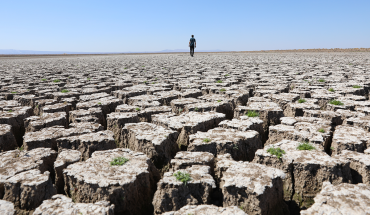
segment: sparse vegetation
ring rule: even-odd
[[[233,147],[234,150],[238,150],[239,149],[237,145],[235,143]]]
[[[148,82],[146,81],[142,82],[145,84]]]
[[[226,74],[225,77],[230,76],[229,74]]]
[[[283,154],[287,153],[285,151],[278,147],[279,148],[276,148],[272,147],[268,149],[267,152],[271,154],[272,155],[278,156],[277,157],[278,159],[282,159],[280,158],[284,155]]]
[[[23,151],[24,149],[24,147],[22,146],[18,148],[19,151]]]
[[[245,115],[249,117],[258,117],[259,115],[259,113],[253,110],[254,111],[248,111]]]
[[[343,103],[337,100],[332,100],[328,102],[330,103],[328,104],[337,105],[345,105]]]
[[[9,111],[8,109],[8,112],[12,112],[14,111],[10,109]]]
[[[219,90],[222,92],[225,92],[227,90],[223,88]]]
[[[87,78],[87,80],[91,80],[91,78]]]
[[[69,90],[65,89],[61,90],[62,93],[66,93],[71,92]]]
[[[195,106],[194,111],[198,111],[200,110],[196,107]]]
[[[300,98],[298,101],[298,103],[305,103],[307,101],[304,99]]]
[[[334,148],[334,147],[330,147],[330,148],[333,152]]]
[[[322,128],[318,130],[319,132],[324,133],[325,133],[325,130]]]
[[[300,150],[312,150],[316,149],[315,147],[308,142],[302,142],[302,143],[298,145],[297,149]]]
[[[14,91],[10,93],[14,94],[18,93]]]
[[[97,104],[101,105],[101,102],[100,102]]]
[[[135,108],[136,111],[140,111],[142,109],[138,108]]]
[[[110,162],[111,167],[112,166],[117,165],[121,166],[125,164],[125,163],[129,161],[129,159],[122,157],[117,157],[113,159],[114,160]]]
[[[223,100],[217,100],[217,102],[221,102]]]
[[[325,82],[325,80],[323,79],[319,79],[318,82]]]
[[[40,80],[42,81],[46,81],[48,80],[44,78],[42,79]]]
[[[358,85],[354,85],[353,88],[362,88],[362,87]]]
[[[218,81],[215,82],[217,83],[222,83],[222,80],[218,80]]]
[[[204,140],[202,141],[207,143],[211,141],[211,139],[210,138],[209,138],[202,139]]]
[[[181,107],[179,110],[179,113],[183,112],[183,109]]]
[[[53,80],[54,83],[57,83],[61,81],[58,79]]]
[[[191,179],[190,174],[188,173],[186,173],[178,171],[177,173],[174,173],[174,175],[178,181],[181,181],[186,187],[186,185]]]
[[[334,92],[336,91],[332,88],[331,88],[327,91]]]

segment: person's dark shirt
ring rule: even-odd
[[[190,46],[194,46],[195,42],[196,42],[195,38],[190,38]]]

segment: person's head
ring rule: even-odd
[[[194,36],[195,35],[191,35],[192,39]]]

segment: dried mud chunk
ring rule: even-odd
[[[142,122],[151,122],[152,120],[152,115],[164,113],[169,112],[171,112],[171,108],[167,106],[156,106],[152,107],[149,107],[144,109],[138,113],[139,121]]]
[[[8,178],[4,184],[4,198],[2,199],[12,202],[17,209],[18,213],[25,211],[31,211],[38,207],[42,202],[42,201],[50,198],[56,194],[56,190],[54,186],[50,177],[50,172],[46,171],[42,174],[40,170],[30,170],[18,174],[10,178]]]
[[[370,145],[370,133],[363,129],[362,128],[346,126],[337,126],[335,131],[334,131],[332,143],[332,153],[335,154],[340,154],[342,150],[347,150],[359,152],[363,153],[366,148]]]
[[[265,136],[263,128],[263,121],[257,117],[240,116],[239,119],[226,120],[222,121],[219,125],[219,127],[225,128],[234,129],[241,131],[253,130],[257,131],[260,135],[262,142],[266,142],[267,138]]]
[[[176,153],[179,149],[176,143],[178,136],[178,132],[154,124],[143,122],[138,123],[130,123],[126,124],[122,130],[122,139],[121,146],[125,148],[129,148],[134,151],[139,151],[145,153],[152,161],[157,168],[161,169],[165,166],[169,164],[170,160],[174,157]]]
[[[370,116],[366,116],[364,117],[356,117],[346,118],[348,119],[344,120],[343,125],[358,127],[363,129],[369,132],[370,132]]]
[[[336,159],[331,157],[321,150],[317,149],[307,150],[300,150],[296,148],[302,143],[296,141],[284,140],[278,143],[266,146],[264,148],[257,151],[253,162],[280,169],[286,174],[286,178],[283,180],[284,188],[284,197],[286,201],[295,201],[300,208],[304,208],[308,207],[312,204],[312,200],[320,190],[324,181],[330,181],[335,184],[346,183],[352,183],[352,177],[349,166],[349,162],[343,159]],[[267,151],[271,148],[280,148],[285,152],[280,159],[275,155],[273,155]]]
[[[212,111],[222,113],[226,115],[226,118],[231,119],[232,119],[233,115],[233,108],[228,104],[230,103],[221,101],[219,102],[215,101],[213,102],[205,102],[189,104],[185,106],[184,111],[187,112],[193,111],[198,112],[208,112]]]
[[[68,115],[71,110],[72,106],[70,103],[56,103],[58,104],[48,105],[44,106],[41,111],[41,114],[48,113],[64,112]]]
[[[2,200],[0,200],[0,214],[5,215],[15,215],[15,213],[14,204],[8,201]]]
[[[164,215],[188,215],[192,214],[197,215],[248,215],[244,212],[239,208],[235,206],[225,207],[218,207],[214,205],[197,205],[199,206],[192,205],[188,205],[181,208],[181,209],[177,211],[168,212],[161,214]]]
[[[162,102],[161,103],[166,106],[170,106],[171,105],[171,101],[176,99],[180,97],[182,93],[178,91],[174,90],[170,90],[172,91],[166,91],[156,92],[152,94],[155,96],[156,96],[160,97]]]
[[[66,112],[58,112],[54,113],[45,113],[41,116],[40,117],[36,116],[32,116],[25,119],[24,122],[25,132],[35,132],[47,127],[60,126],[67,128],[68,125],[67,116]]]
[[[50,200],[46,200],[34,211],[33,215],[51,215],[49,214],[58,215],[69,215],[74,214],[78,215],[79,214],[84,215],[82,214],[110,215],[114,215],[114,205],[110,205],[108,201],[101,201],[94,203],[74,203],[72,199],[67,197],[63,195],[58,194],[53,196]]]
[[[63,171],[68,165],[72,164],[81,160],[82,156],[81,152],[74,150],[69,149],[65,149],[60,152],[59,153],[57,158],[55,162],[54,161],[55,178],[55,182],[56,188],[58,193],[64,193],[64,184]]]
[[[81,128],[88,129],[94,132],[103,131],[104,129],[104,128],[101,124],[90,122],[80,122],[78,123],[73,123],[69,124],[69,127],[72,128]]]
[[[176,114],[181,114],[184,110],[185,106],[189,104],[199,103],[201,100],[194,98],[182,98],[180,99],[175,99],[171,101],[171,104],[172,112]]]
[[[283,110],[285,110],[288,104],[294,102],[295,102],[301,97],[297,94],[287,93],[283,93],[279,94],[271,94],[270,98],[272,102],[274,102],[278,104]]]
[[[101,108],[104,117],[108,116],[106,115],[113,112],[114,112],[117,106],[121,104],[122,104],[122,100],[118,99],[114,98],[116,97],[109,96],[111,97],[105,97],[95,100],[93,100],[85,102],[81,102],[77,103],[76,107],[78,110],[83,109],[87,110],[91,108]]]
[[[344,150],[338,155],[332,157],[336,158],[340,158],[341,157],[349,161],[350,163],[351,172],[353,180],[353,183],[357,184],[358,183],[363,183],[367,185],[370,185],[370,155],[356,152],[352,151]]]
[[[212,192],[216,187],[215,181],[210,174],[210,167],[208,166],[194,165],[184,170],[179,170],[175,172],[170,171],[165,173],[163,177],[158,183],[158,187],[155,193],[153,201],[154,211],[155,214],[161,214],[168,211],[175,211],[181,208],[186,205],[193,205],[210,204]],[[190,175],[190,180],[186,182],[186,184],[176,179],[174,174],[179,172]]]
[[[244,162],[238,162],[230,166],[223,174],[220,185],[223,195],[223,206],[237,206],[248,214],[268,214],[273,211],[276,214],[289,214],[288,206],[284,203],[283,192],[283,179],[285,178],[285,174],[281,170],[263,165],[259,164]]]
[[[97,118],[99,123],[104,126],[106,126],[106,124],[104,116],[102,111],[101,108],[90,108],[87,110],[82,109],[69,112],[69,123],[75,123],[79,121],[75,120],[78,118],[90,116],[93,116]]]
[[[9,125],[4,124],[0,124],[0,152],[2,152],[16,149],[18,146],[15,138],[12,132],[12,127]]]
[[[75,136],[60,138],[56,140],[59,153],[65,149],[69,149],[78,150],[82,155],[82,160],[86,160],[90,157],[92,153],[96,151],[107,150],[117,148],[113,136],[113,132],[108,130],[104,131],[100,131],[95,133],[91,133]]]
[[[328,120],[334,126],[340,125],[344,122],[343,121],[340,114],[336,112],[331,111],[313,110],[308,110],[306,109],[302,111],[304,112],[303,116],[306,117],[310,117],[323,118],[321,119]]]
[[[18,108],[13,108],[11,112],[7,111],[5,112],[0,112],[0,124],[7,124],[12,126],[12,132],[14,136],[16,139],[18,146],[22,145],[23,138],[22,138],[25,132],[24,123],[24,119],[28,118],[31,114],[30,111],[33,109],[30,107],[16,107]]]
[[[334,185],[330,184],[330,182],[324,182],[321,192],[314,198],[315,203],[308,209],[300,212],[303,215],[309,215],[316,214],[314,215],[325,214],[367,214],[370,210],[370,186],[363,184],[356,184],[358,185],[342,183],[344,184]]]
[[[144,154],[140,152],[135,152],[128,149],[113,149],[115,150],[98,151],[93,153],[91,157],[87,161],[74,163],[68,166],[63,172],[65,183],[65,193],[78,203],[93,203],[104,200],[109,202],[115,205],[115,214],[126,214],[131,215],[152,213],[153,209],[151,204],[153,195],[160,176],[157,170],[148,157]],[[112,165],[110,164],[116,157],[123,157],[129,160],[122,165]]]
[[[205,132],[198,132],[195,134],[189,136],[189,142],[188,151],[197,152],[195,151],[207,152],[211,153],[216,156],[228,153],[232,155],[233,159],[237,160],[248,161],[252,161],[255,153],[258,149],[263,148],[263,145],[259,137],[258,132],[249,130],[244,132],[238,131],[234,129],[215,128]]]
[[[214,175],[215,158],[213,154],[206,152],[193,152],[181,151],[176,154],[176,155],[171,161],[171,163],[172,171],[175,172],[180,169],[185,169],[188,167],[195,165],[205,165],[210,167],[211,175]]]
[[[137,113],[127,112],[113,112],[115,113],[108,114],[107,117],[107,130],[113,131],[115,140],[117,143],[121,143],[122,141],[121,132],[122,134],[122,128],[128,123],[135,123],[139,122],[138,114]]]
[[[159,125],[178,131],[180,133],[176,144],[181,145],[181,147],[187,147],[189,142],[189,135],[194,134],[199,131],[207,131],[210,129],[217,127],[220,122],[225,119],[225,115],[221,113],[211,112],[206,112],[202,113],[196,112],[185,113],[180,115],[181,116],[176,116],[172,113],[168,113],[153,115],[152,118],[152,123]]]
[[[320,106],[317,104],[317,100],[315,99],[306,99],[305,98],[306,102],[300,103],[297,101],[294,103],[288,103],[284,111],[284,115],[287,117],[294,117],[303,116],[305,110],[320,110]]]

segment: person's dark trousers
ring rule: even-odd
[[[190,46],[190,55],[193,56],[194,54],[194,46]]]

